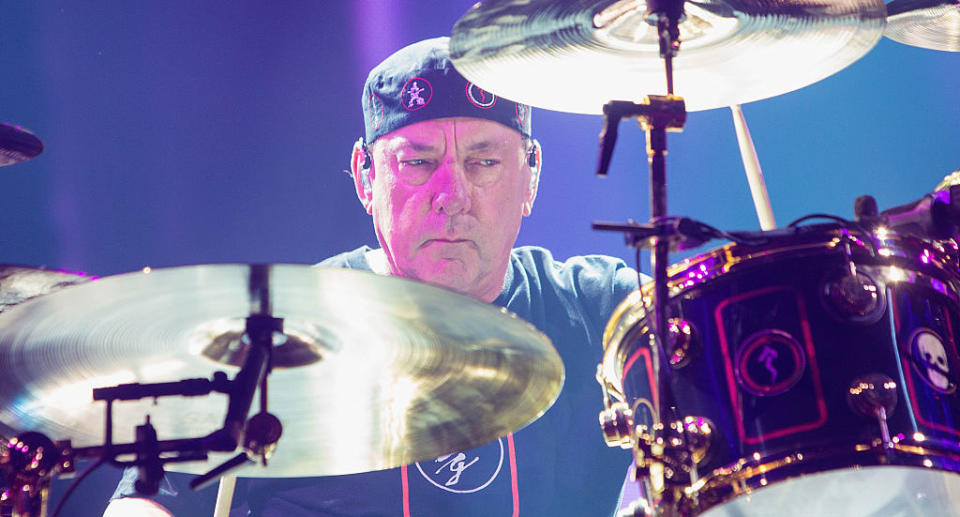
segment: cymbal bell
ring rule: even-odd
[[[614,100],[638,101],[648,94],[666,94],[664,65],[660,57],[656,30],[645,22],[646,2],[633,0],[486,0],[474,5],[453,27],[450,46],[454,66],[469,80],[483,88],[513,100],[541,108],[576,113],[600,114],[605,103]],[[688,111],[704,110],[763,99],[799,89],[836,73],[866,54],[882,36],[886,13],[882,0],[710,0],[685,3],[686,20],[680,24],[680,49],[674,61],[675,94],[684,97]]]
[[[887,4],[888,16],[884,36],[907,45],[950,52],[960,52],[960,0],[895,0]]]
[[[563,366],[549,339],[528,323],[496,307],[436,287],[360,271],[292,265],[268,265],[271,315],[283,319],[284,333],[274,334],[276,368],[269,376],[269,411],[281,420],[284,432],[267,468],[245,467],[237,475],[270,476],[337,475],[390,468],[485,444],[536,419],[553,403],[563,382]],[[56,440],[71,439],[75,448],[103,444],[104,406],[91,401],[91,388],[128,383],[170,382],[186,378],[210,378],[215,370],[233,375],[244,354],[243,321],[256,303],[249,289],[250,265],[204,265],[150,270],[107,277],[23,302],[0,315],[0,422],[14,429],[41,431]],[[160,440],[203,436],[221,427],[226,411],[226,395],[217,394],[201,397],[114,402],[114,443],[133,441],[133,428],[149,414]],[[212,454],[209,463],[169,464],[171,470],[202,473],[226,457]]]
[[[37,156],[43,151],[43,145],[40,139],[32,133],[24,128],[4,123],[0,123],[0,167],[10,165],[28,160]]]

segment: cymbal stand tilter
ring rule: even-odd
[[[665,345],[668,335],[668,320],[666,310],[668,295],[668,278],[667,269],[671,244],[684,236],[678,230],[675,219],[667,217],[666,174],[666,133],[670,131],[681,132],[686,120],[686,111],[683,99],[673,94],[673,59],[679,49],[679,23],[685,18],[682,0],[655,0],[647,2],[646,22],[657,27],[660,55],[664,60],[667,96],[647,95],[642,102],[612,101],[603,106],[604,127],[600,137],[600,154],[597,175],[606,176],[616,139],[618,124],[622,118],[637,118],[642,129],[646,132],[650,179],[650,225],[627,224],[623,225],[594,224],[596,229],[621,231],[627,233],[627,240],[636,246],[652,248],[651,263],[653,274],[652,329],[656,344],[655,372],[669,367]],[[634,515],[648,515],[653,511],[662,516],[675,515],[683,487],[689,485],[693,480],[684,480],[682,474],[687,471],[693,479],[697,473],[689,457],[697,455],[687,448],[693,440],[685,440],[689,426],[675,416],[675,402],[667,375],[658,374],[658,410],[653,412],[653,427],[639,426],[633,430],[632,415],[627,416],[627,432],[633,444],[638,473],[644,475],[647,492],[654,497],[656,510],[647,504],[634,508]],[[659,408],[666,408],[668,415],[660,414]],[[625,419],[613,417],[619,423]]]
[[[235,450],[238,444],[243,443],[243,449],[239,454],[208,472],[192,480],[189,487],[199,489],[234,469],[253,461],[258,456],[264,467],[282,433],[282,426],[277,418],[268,412],[267,387],[267,375],[272,367],[271,360],[274,332],[283,333],[283,319],[272,317],[269,274],[268,268],[263,264],[251,266],[249,285],[250,298],[252,302],[251,314],[246,320],[246,334],[251,343],[243,365],[237,376],[239,390],[243,390],[238,398],[231,398],[224,426],[219,432],[226,432],[227,436],[220,437],[226,445],[233,445],[229,450]],[[260,386],[260,412],[247,420],[254,393]]]
[[[93,400],[106,402],[105,434],[104,445],[72,449],[69,440],[54,442],[41,433],[27,431],[13,438],[0,450],[0,468],[6,476],[7,488],[0,496],[0,517],[44,517],[49,486],[54,475],[73,473],[75,459],[95,459],[122,467],[136,467],[139,474],[134,488],[143,495],[157,494],[164,473],[163,464],[206,460],[209,452],[232,452],[242,444],[243,452],[192,481],[190,487],[197,489],[259,456],[264,466],[282,434],[281,421],[267,411],[267,378],[270,371],[274,332],[282,332],[283,320],[272,316],[269,295],[269,274],[266,266],[252,265],[249,286],[254,306],[246,320],[246,334],[250,342],[242,368],[231,381],[224,372],[215,372],[211,379],[200,378],[149,384],[134,383],[93,389]],[[223,427],[203,437],[166,440],[159,440],[149,416],[136,429],[136,441],[125,444],[113,444],[113,401],[172,396],[204,396],[212,392],[228,394],[228,407]],[[260,412],[248,418],[248,414],[258,387],[260,391]],[[123,455],[134,455],[134,460],[119,460]]]

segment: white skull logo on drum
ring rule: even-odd
[[[930,385],[938,391],[945,393],[953,392],[954,388],[948,376],[950,371],[946,350],[942,341],[935,333],[926,330],[916,332],[913,341],[913,348],[914,358],[918,367]]]

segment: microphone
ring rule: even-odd
[[[957,226],[960,222],[960,185],[952,185],[949,189],[936,191],[910,203],[885,210],[879,213],[881,223],[902,233],[910,233],[925,237],[937,239],[943,239],[955,237],[958,232]]]

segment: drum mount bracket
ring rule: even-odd
[[[651,505],[640,505],[630,517],[673,517],[679,514],[680,502],[687,497],[688,490],[698,479],[697,466],[709,457],[712,442],[717,438],[713,425],[707,418],[690,416],[679,419],[669,420],[651,425],[634,425],[631,411],[626,403],[617,401],[600,413],[600,421],[607,444],[612,447],[632,448],[636,467],[633,473],[634,478],[644,480],[655,504],[656,512],[651,514]]]
[[[197,489],[234,469],[259,458],[264,466],[282,434],[281,421],[267,411],[267,379],[271,364],[272,334],[281,331],[283,320],[260,312],[248,316],[246,332],[252,344],[240,370],[231,381],[224,372],[215,372],[211,379],[184,379],[179,381],[147,384],[133,383],[93,389],[93,400],[106,402],[105,436],[103,445],[73,449],[69,440],[54,442],[41,433],[28,431],[13,437],[0,448],[0,471],[6,480],[6,490],[0,492],[0,515],[7,515],[7,510],[14,517],[41,517],[45,515],[46,501],[52,477],[73,473],[76,458],[97,459],[99,463],[109,462],[119,467],[137,467],[138,473],[135,489],[146,496],[157,492],[164,473],[163,465],[176,462],[205,461],[210,451],[229,452],[242,445],[241,453],[191,482],[191,488]],[[219,391],[228,395],[228,407],[223,427],[203,437],[159,440],[148,414],[143,424],[137,426],[133,443],[113,444],[113,402],[119,400],[134,400],[174,396],[201,396]],[[260,394],[260,412],[247,418],[257,388]],[[123,455],[135,455],[133,460],[118,460]]]
[[[596,221],[592,224],[592,228],[597,231],[607,231],[624,233],[626,245],[631,248],[648,249],[653,248],[653,238],[660,239],[670,242],[670,252],[681,251],[698,247],[713,239],[725,237],[723,233],[699,221],[685,217],[668,216],[658,218],[650,224],[641,224],[631,220],[624,223]]]

